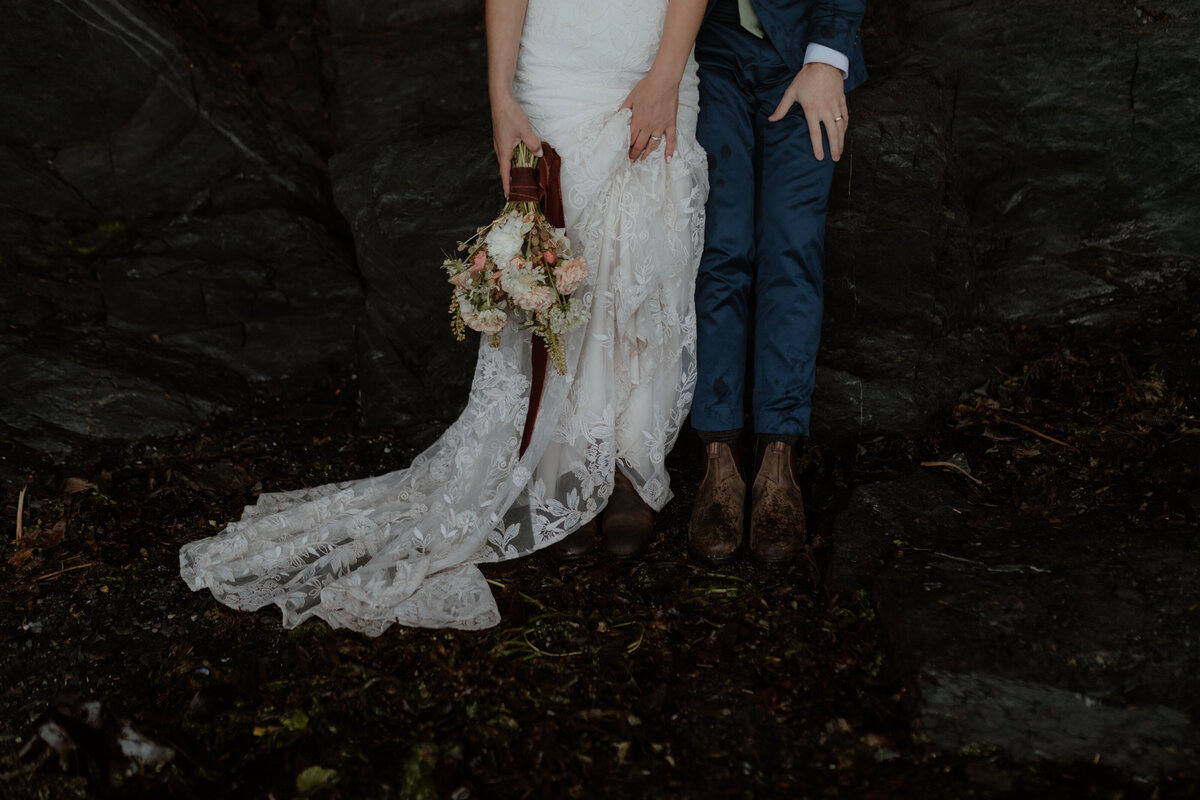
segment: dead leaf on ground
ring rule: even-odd
[[[91,490],[97,488],[97,485],[83,478],[77,477],[70,477],[65,480],[61,490],[63,494],[72,494]]]

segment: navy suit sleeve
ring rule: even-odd
[[[810,11],[808,41],[826,46],[849,56],[854,50],[859,27],[865,11],[866,0],[817,0]]]

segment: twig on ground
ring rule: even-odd
[[[1044,433],[1022,423],[1002,417],[996,416],[997,420],[1014,426],[1043,439],[1067,448],[1074,450],[1078,449],[1073,445]]]
[[[641,646],[644,640],[645,628],[641,622],[635,620],[610,626],[614,629],[636,625],[638,628],[637,638],[630,644],[626,646],[626,653],[631,654],[637,651]]]
[[[51,573],[37,577],[33,581],[40,581],[52,579],[66,573],[98,565],[101,562],[88,562],[83,564],[75,565],[61,569]]]
[[[22,487],[18,497],[16,516],[15,541],[20,542],[23,535],[23,511],[25,496],[27,489],[27,485]]]
[[[921,462],[921,467],[944,467],[952,469],[963,475],[977,485],[982,486],[982,481],[972,475],[964,468],[952,462],[946,461],[925,461]]]

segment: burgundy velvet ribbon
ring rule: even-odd
[[[543,155],[539,159],[537,167],[515,167],[511,169],[510,189],[508,197],[509,202],[537,202],[550,225],[561,228],[565,226],[561,186],[559,180],[560,158],[550,145],[543,143],[542,148]],[[544,386],[549,359],[549,354],[543,339],[531,333],[534,340],[532,344],[532,380],[529,404],[520,449],[522,456],[529,445]]]
[[[537,202],[542,212],[553,226],[563,228],[565,224],[561,188],[559,180],[560,157],[550,145],[543,143],[541,156],[536,167],[512,167],[508,201],[513,202]]]

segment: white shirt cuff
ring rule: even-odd
[[[804,63],[818,62],[828,64],[837,68],[843,73],[843,79],[848,79],[849,58],[842,53],[829,47],[815,43],[808,43],[805,55]]]

